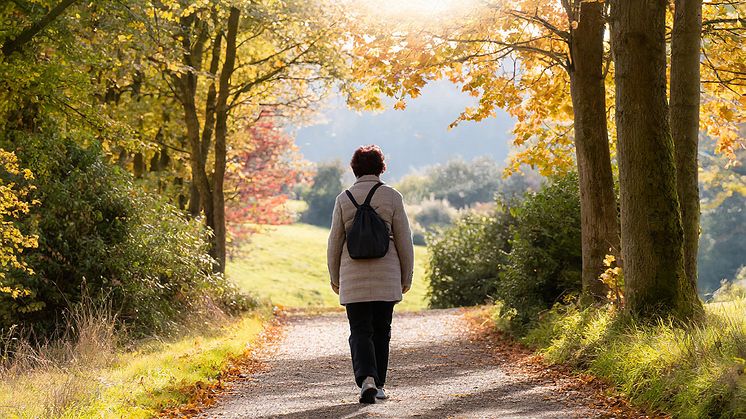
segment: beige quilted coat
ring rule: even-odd
[[[356,209],[344,191],[337,196],[333,213],[331,230],[328,241],[327,259],[332,288],[339,291],[340,304],[369,301],[402,301],[402,287],[411,287],[413,273],[414,255],[412,236],[401,194],[387,185],[381,185],[373,196],[371,205],[386,223],[389,228],[391,241],[388,252],[384,257],[376,259],[351,259],[346,246],[346,231],[351,227]],[[377,175],[363,175],[349,189],[357,202],[362,204],[371,188],[380,181]]]

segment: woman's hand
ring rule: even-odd
[[[332,290],[338,295],[339,295],[339,286],[332,283],[331,286]]]
[[[408,286],[402,285],[402,293],[404,294],[408,292],[410,290],[410,286]]]

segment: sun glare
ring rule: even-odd
[[[364,0],[356,2],[369,14],[374,15],[379,15],[392,18],[423,18],[440,15],[456,10],[464,6],[469,1],[459,0]]]

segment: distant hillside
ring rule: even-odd
[[[329,101],[327,109],[323,111],[318,124],[298,129],[296,141],[306,159],[317,162],[339,159],[346,166],[353,150],[360,145],[374,143],[382,147],[387,156],[388,172],[386,178],[387,182],[393,182],[414,170],[436,163],[442,163],[456,156],[461,156],[468,160],[476,156],[487,155],[499,162],[504,161],[508,154],[513,122],[508,115],[500,111],[497,116],[478,123],[466,122],[449,131],[448,126],[464,108],[475,104],[474,98],[460,92],[458,88],[449,82],[435,82],[425,88],[421,97],[408,102],[407,110],[399,111],[390,108],[381,113],[364,112],[359,114],[347,108],[341,97],[335,97]]]

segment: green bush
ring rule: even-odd
[[[416,173],[407,175],[402,178],[395,184],[395,188],[402,194],[405,203],[410,204],[417,204],[424,200],[429,199],[435,194],[432,191],[433,187],[429,169],[423,174]]]
[[[444,228],[452,224],[454,218],[458,215],[458,211],[449,204],[447,200],[432,200],[428,199],[417,205],[409,207],[414,219],[412,226],[413,240],[416,245],[426,245],[425,238],[428,232],[432,232],[439,228]]]
[[[35,273],[9,271],[4,281],[32,290],[32,294],[18,298],[3,296],[0,302],[0,329],[16,323],[27,326],[42,334],[51,334],[64,312],[74,306],[84,295],[106,299],[135,334],[167,333],[174,322],[210,303],[228,310],[240,310],[249,304],[223,278],[212,273],[213,260],[208,256],[204,229],[198,221],[188,219],[175,207],[143,192],[132,184],[130,175],[105,161],[101,151],[95,144],[85,149],[73,141],[57,138],[52,134],[31,135],[15,133],[11,141],[24,165],[35,173],[37,187],[33,197],[41,203],[33,207],[26,221],[28,229],[38,234],[39,248],[24,251],[23,259]]]
[[[527,195],[523,203],[515,210],[516,218],[511,245],[512,249],[504,269],[501,273],[497,293],[502,303],[503,314],[513,316],[513,322],[518,328],[536,319],[538,313],[551,307],[565,295],[581,292],[581,273],[582,267],[580,221],[580,206],[577,175],[571,174],[560,178],[553,179],[538,191]]]
[[[338,162],[332,163],[320,164],[314,177],[312,186],[304,192],[303,199],[307,202],[308,206],[307,210],[301,216],[302,221],[314,225],[326,227],[330,227],[336,197],[344,190],[341,180],[343,174],[343,170],[340,164]]]
[[[712,301],[717,302],[724,302],[742,299],[740,300],[746,299],[746,265],[740,267],[734,278],[731,280],[725,280],[721,281],[721,286],[712,294]]]
[[[457,220],[453,226],[428,235],[427,240],[430,259],[427,270],[430,305],[437,308],[482,304],[489,300],[494,299],[497,286],[499,268],[506,262],[507,255],[510,250],[509,240],[510,230],[514,221],[510,212],[502,208],[489,216],[474,214],[468,214]]]

